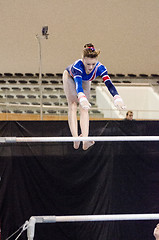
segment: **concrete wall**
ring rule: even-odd
[[[159,43],[159,17],[159,0],[97,0],[40,0],[0,0],[0,21],[1,25],[0,32],[0,72],[38,72],[38,60],[39,56],[37,39],[35,37],[37,33],[41,33],[41,27],[48,24],[50,33],[49,40],[42,40],[42,72],[63,72],[66,66],[70,64],[77,59],[81,57],[82,46],[86,43],[93,42],[97,48],[101,49],[101,54],[99,60],[106,65],[110,73],[144,73],[149,74],[154,73],[158,73],[159,53],[158,55]]]

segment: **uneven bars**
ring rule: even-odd
[[[36,223],[44,223],[69,222],[76,222],[95,221],[114,221],[133,220],[152,220],[159,219],[159,214],[157,213],[153,213],[155,214],[128,214],[104,215],[91,215],[67,216],[34,216],[35,220],[36,218]]]
[[[121,141],[159,141],[159,136],[90,136],[88,137],[0,137],[0,143],[6,143],[31,142],[53,142],[66,142],[83,141],[116,141],[114,142]]]
[[[27,231],[27,234],[28,240],[33,240],[34,236],[35,228],[35,223],[47,223],[66,222],[79,222],[98,221],[119,221],[138,220],[158,220],[159,218],[159,214],[157,213],[154,213],[150,214],[129,214],[103,215],[92,215],[68,216],[32,216],[29,220]]]

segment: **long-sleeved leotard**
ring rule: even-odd
[[[106,86],[113,97],[116,95],[119,95],[108,74],[107,70],[105,66],[99,62],[98,62],[90,74],[86,74],[85,70],[84,65],[81,59],[79,59],[74,63],[66,68],[66,69],[70,75],[71,75],[74,80],[75,81],[77,94],[80,92],[83,92],[82,83],[82,81],[91,81],[95,79],[96,77],[101,76]]]

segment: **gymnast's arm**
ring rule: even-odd
[[[100,74],[106,86],[113,97],[114,99],[114,103],[116,107],[120,109],[124,109],[125,107],[124,103],[117,90],[113,84],[107,72],[107,70],[102,64],[100,68],[101,72],[101,74]]]
[[[83,109],[89,109],[91,105],[88,101],[84,93],[82,85],[82,76],[80,75],[76,75],[74,78],[75,83],[76,85],[76,89],[79,103]]]

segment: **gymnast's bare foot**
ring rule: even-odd
[[[75,148],[73,149],[78,149],[80,145],[80,141],[75,141],[73,147]],[[82,137],[82,134],[80,134],[79,137]]]
[[[95,142],[93,141],[84,141],[83,144],[83,150],[86,150],[95,144]]]

